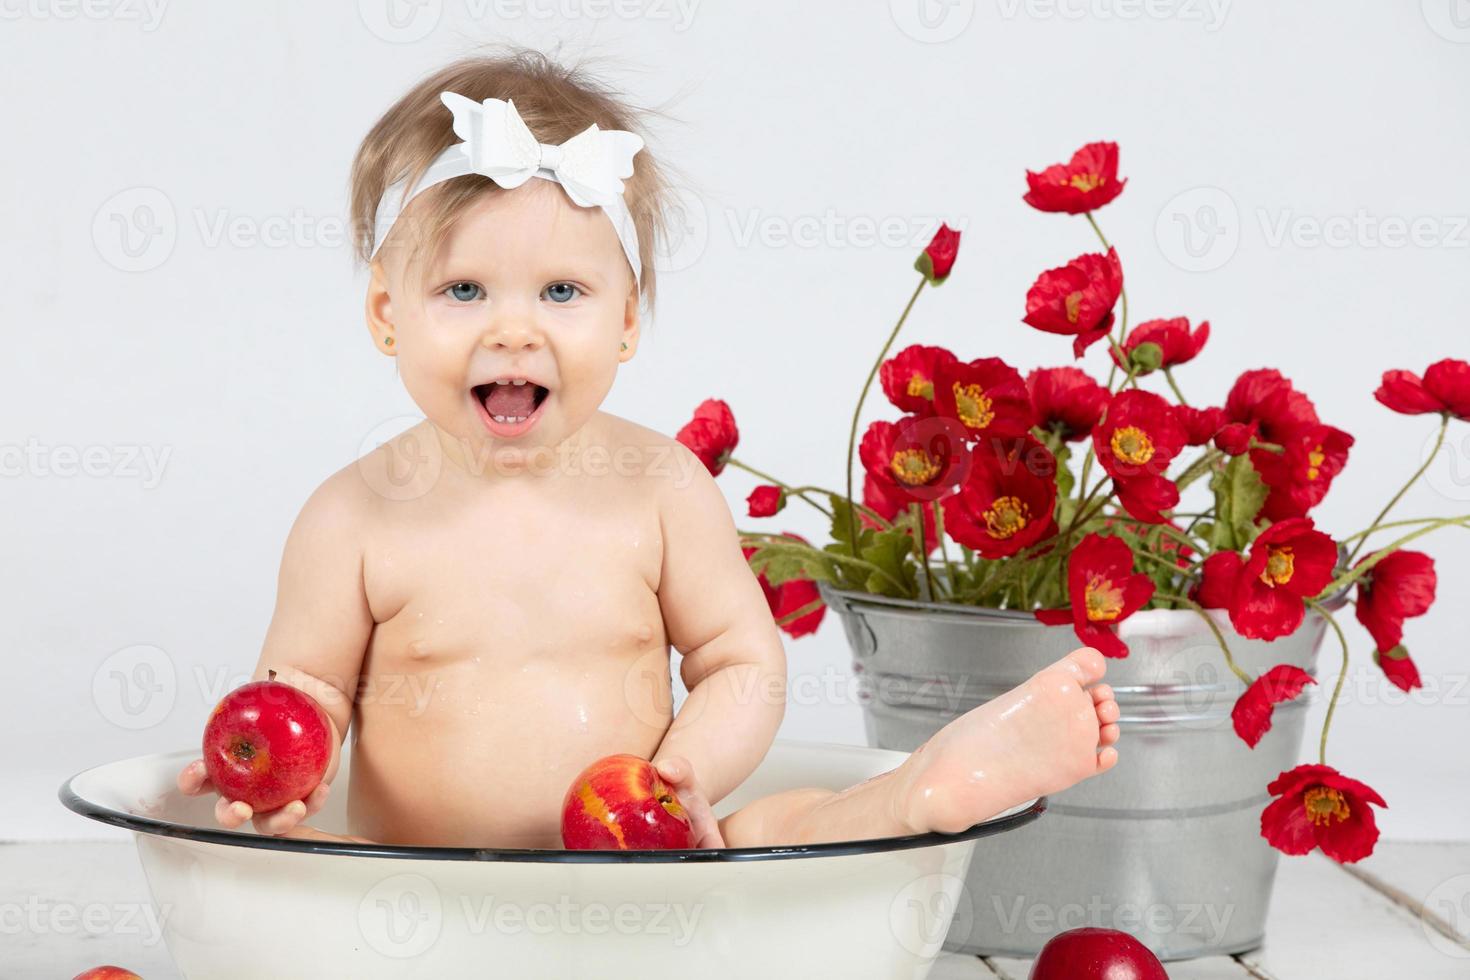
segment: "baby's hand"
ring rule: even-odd
[[[330,784],[324,780],[312,792],[305,801],[296,800],[274,810],[257,814],[244,801],[231,801],[221,797],[216,801],[215,814],[217,821],[227,829],[236,829],[248,821],[252,821],[256,830],[262,834],[277,836],[287,835],[303,820],[321,810],[329,794]],[[177,778],[178,789],[185,795],[195,796],[214,791],[215,787],[209,779],[202,759],[196,759],[181,770]]]
[[[690,762],[682,756],[672,755],[653,760],[653,764],[662,778],[669,784],[690,816],[695,841],[694,846],[698,848],[722,848],[726,846],[706,795],[695,776]]]

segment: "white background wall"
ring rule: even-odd
[[[97,762],[193,744],[210,704],[252,667],[271,609],[284,534],[310,490],[415,410],[362,328],[363,279],[354,278],[342,234],[347,168],[358,139],[390,101],[419,76],[484,41],[503,39],[620,59],[614,80],[679,118],[660,127],[655,150],[686,177],[685,237],[671,259],[657,320],[607,407],[671,434],[704,396],[726,397],[741,423],[741,456],[794,482],[839,483],[849,408],[876,347],[913,285],[912,260],[940,216],[966,229],[953,280],[921,301],[907,338],[947,344],[965,356],[1001,355],[1022,368],[1070,361],[1067,342],[1018,323],[1034,274],[1094,246],[1082,220],[1036,214],[1020,202],[1024,174],[1095,138],[1120,141],[1127,192],[1100,216],[1122,255],[1136,319],[1179,314],[1212,320],[1216,334],[1205,359],[1180,374],[1194,400],[1218,400],[1240,369],[1277,365],[1311,391],[1324,417],[1359,436],[1349,468],[1318,517],[1338,534],[1360,528],[1420,459],[1432,422],[1392,416],[1370,398],[1380,370],[1470,354],[1467,94],[1470,90],[1470,10],[1452,0],[1282,3],[1176,0],[923,0],[851,3],[541,0],[137,5],[104,0],[85,10],[54,0],[3,0],[0,182],[6,189],[0,407],[4,728],[2,838],[95,836],[54,801],[63,777]],[[1470,670],[1464,539],[1443,535],[1428,546],[1441,562],[1441,605],[1407,632],[1429,687],[1406,699],[1377,679],[1363,631],[1351,624],[1357,662],[1331,759],[1387,795],[1386,833],[1417,838],[1470,837]],[[794,699],[783,736],[863,742],[837,623],[789,647]],[[1403,515],[1464,512],[1470,502],[1470,427],[1460,425],[1429,480],[1404,501]],[[737,513],[751,484],[734,472],[721,479]],[[793,511],[776,524],[816,536],[821,524]],[[92,449],[94,474],[76,473],[66,453]],[[160,475],[127,457],[166,454]],[[1419,241],[1404,243],[1404,224],[1419,219]]]

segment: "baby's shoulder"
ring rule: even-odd
[[[641,484],[641,489],[654,492],[662,496],[669,492],[682,490],[705,481],[713,482],[708,472],[695,454],[674,438],[627,419],[603,412],[602,417],[605,443],[612,464],[620,474]]]

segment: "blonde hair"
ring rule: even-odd
[[[645,306],[651,313],[656,295],[655,250],[666,236],[666,212],[672,188],[663,170],[650,153],[638,115],[652,110],[635,109],[580,67],[565,67],[540,52],[513,48],[506,53],[465,57],[424,78],[389,108],[364,137],[351,166],[349,195],[355,257],[365,266],[371,262],[376,211],[385,189],[406,175],[415,183],[441,151],[461,141],[452,130],[452,115],[440,100],[440,92],[452,91],[476,102],[489,98],[510,99],[539,142],[560,144],[595,123],[602,129],[628,130],[645,138],[645,148],[634,157],[634,174],[624,182],[624,198],[636,228],[641,266],[641,292]],[[490,179],[474,173],[437,184],[415,198],[414,240],[409,246],[405,268],[412,268],[416,258],[435,255],[456,219],[481,196],[501,189]]]

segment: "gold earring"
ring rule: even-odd
[[[392,336],[384,337],[384,342],[385,346],[392,346],[394,343],[394,339]]]
[[[621,349],[625,351],[629,348],[626,342],[621,343]]]

